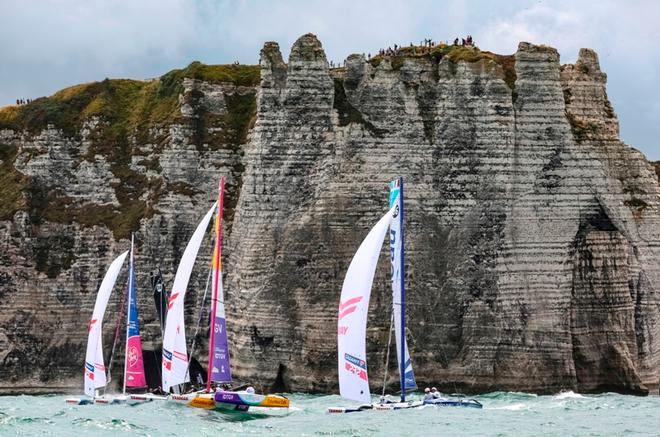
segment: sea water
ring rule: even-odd
[[[369,411],[346,414],[328,414],[328,406],[347,406],[352,404],[335,395],[326,396],[295,394],[290,396],[293,407],[287,416],[253,418],[237,413],[229,414],[198,409],[156,401],[140,405],[74,406],[65,405],[65,396],[0,396],[0,435],[44,435],[48,436],[117,435],[172,436],[176,435],[197,436],[261,435],[276,436],[433,436],[437,435],[498,436],[585,436],[660,435],[660,397],[637,397],[614,394],[582,395],[569,392],[551,396],[539,396],[517,393],[494,393],[473,397],[485,405],[482,410],[467,408],[430,406],[417,409],[393,411]],[[410,398],[420,398],[418,393]]]

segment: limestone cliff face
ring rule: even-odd
[[[605,77],[592,50],[582,50],[577,64],[561,66],[555,49],[522,43],[514,57],[456,52],[440,58],[412,56],[368,62],[360,56],[348,57],[345,71],[329,71],[319,42],[308,34],[297,41],[286,66],[276,46],[267,44],[262,52],[262,81],[258,96],[258,115],[245,156],[246,167],[229,246],[228,281],[232,314],[244,314],[233,323],[234,354],[240,375],[290,387],[324,391],[336,388],[336,304],[344,273],[362,238],[386,209],[386,182],[402,174],[407,182],[408,324],[412,355],[418,380],[448,389],[557,391],[564,388],[583,391],[612,390],[641,392],[658,389],[659,330],[659,193],[655,172],[642,155],[618,140],[618,122],[605,94]],[[368,333],[369,365],[373,383],[381,376],[390,310],[387,262],[382,262],[375,281]]]
[[[227,216],[230,221],[240,187],[242,167],[241,143],[245,141],[246,122],[254,110],[256,87],[259,75],[256,67],[242,67],[223,82],[192,79],[194,63],[187,70],[175,71],[152,83],[112,81],[84,85],[85,89],[69,89],[24,107],[21,116],[9,114],[7,124],[21,128],[0,130],[1,157],[0,174],[4,190],[0,236],[0,391],[79,389],[89,320],[100,283],[111,260],[130,247],[130,232],[136,232],[136,262],[143,347],[150,351],[160,347],[161,333],[149,287],[149,273],[160,266],[170,285],[182,252],[199,219],[217,197],[218,174],[227,175]],[[194,272],[187,297],[190,326],[197,321],[212,245],[208,240],[200,252],[200,268]],[[125,266],[106,313],[104,344],[109,357],[126,273]],[[73,122],[59,115],[66,107],[81,104],[80,112],[94,111],[100,99],[104,108],[119,107],[125,115],[107,111]],[[123,354],[120,350],[114,361],[114,382],[121,381]],[[138,120],[135,129],[115,135],[116,127]],[[251,69],[256,81],[241,79],[244,69]],[[149,121],[156,112],[166,123]],[[208,336],[208,328],[200,330],[200,338]],[[50,107],[58,105],[58,113],[49,114]],[[115,100],[128,93],[132,99]]]
[[[502,56],[469,48],[445,48],[429,53],[371,59],[350,55],[344,69],[329,70],[320,42],[309,33],[296,41],[286,64],[276,43],[266,43],[262,51],[260,85],[229,79],[196,66],[193,74],[177,74],[175,117],[133,114],[126,135],[108,137],[108,129],[119,123],[107,114],[79,117],[73,131],[51,126],[14,125],[1,131],[0,193],[14,206],[1,208],[0,259],[0,373],[7,385],[79,385],[87,322],[102,273],[113,256],[126,249],[128,232],[137,230],[140,285],[146,291],[148,270],[160,264],[170,278],[193,226],[212,201],[219,175],[230,176],[225,263],[230,342],[235,376],[274,389],[317,391],[336,390],[336,313],[344,273],[362,238],[386,209],[386,182],[400,175],[405,177],[409,345],[418,381],[451,390],[485,390],[658,392],[660,355],[660,190],[654,166],[618,139],[618,121],[605,93],[606,77],[593,50],[582,50],[576,65],[561,65],[555,49],[522,43],[514,56]],[[374,284],[368,330],[369,371],[374,385],[382,375],[390,307],[388,268],[384,251]],[[190,292],[189,319],[192,328],[203,289],[208,251],[204,249]],[[147,347],[155,346],[160,335],[147,292],[140,301]],[[174,76],[168,74],[153,85],[167,94]],[[95,113],[86,106],[80,114]]]

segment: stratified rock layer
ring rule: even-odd
[[[407,220],[406,227],[409,344],[418,380],[451,390],[616,391],[657,391],[659,350],[658,263],[658,180],[642,155],[619,141],[617,120],[605,95],[605,75],[600,71],[595,53],[583,49],[576,65],[560,66],[556,50],[522,43],[515,55],[515,83],[507,83],[506,66],[487,56],[476,60],[406,58],[398,65],[386,58],[375,67],[360,56],[349,56],[344,75],[333,73],[335,89],[318,41],[308,34],[295,43],[286,73],[276,46],[267,45],[262,53],[262,85],[258,95],[258,117],[246,150],[246,169],[230,242],[228,289],[231,313],[238,315],[233,324],[234,357],[239,375],[295,389],[323,391],[336,389],[336,307],[344,272],[362,238],[386,208],[386,182],[402,174],[406,183]],[[369,367],[373,383],[381,379],[390,310],[387,262],[382,261],[375,282],[368,332]]]
[[[453,391],[519,390],[540,392],[583,391],[658,392],[660,381],[660,216],[660,190],[655,168],[618,138],[618,121],[605,92],[606,77],[594,52],[583,48],[575,65],[560,65],[558,53],[552,48],[521,43],[515,56],[501,56],[469,48],[367,60],[357,54],[348,57],[345,68],[330,70],[320,42],[310,33],[296,41],[286,64],[276,43],[266,43],[261,53],[261,85],[205,82],[200,65],[179,84],[179,117],[170,123],[149,125],[149,135],[129,137],[125,155],[103,153],[96,132],[109,122],[101,117],[88,117],[75,136],[53,127],[37,131],[1,131],[0,179],[25,186],[6,219],[0,226],[0,296],[0,372],[5,386],[80,385],[87,319],[101,278],[112,257],[126,249],[128,230],[137,230],[139,283],[146,292],[149,270],[162,265],[169,280],[197,220],[211,204],[219,175],[229,175],[224,268],[233,373],[239,379],[277,390],[328,391],[337,390],[336,315],[343,276],[361,240],[386,209],[388,181],[401,175],[405,178],[408,321],[410,350],[418,382]],[[374,283],[367,336],[370,375],[373,387],[381,381],[390,317],[389,266],[385,247]],[[211,243],[206,242],[189,294],[189,330],[195,329]],[[157,347],[160,334],[148,292],[139,300],[147,348]],[[108,215],[108,210],[143,214],[133,224]],[[205,359],[203,338],[209,329],[201,329],[196,356]],[[53,206],[76,213],[68,218],[50,211]],[[113,318],[109,317],[106,345],[111,343]],[[391,367],[389,382],[396,387],[398,378]],[[252,125],[247,139],[240,133]]]

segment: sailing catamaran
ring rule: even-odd
[[[193,234],[185,250],[177,271],[168,305],[163,346],[162,377],[164,391],[176,391],[168,397],[170,401],[181,403],[200,408],[246,411],[251,407],[268,408],[289,408],[289,399],[275,395],[264,395],[239,391],[215,389],[214,384],[230,384],[232,380],[227,335],[222,279],[221,249],[222,245],[222,221],[225,178],[221,177],[218,199],[206,214]],[[185,337],[184,310],[183,305],[187,286],[198,251],[211,218],[217,210],[214,229],[215,233],[215,241],[211,266],[212,287],[212,303],[211,312],[208,367],[206,386],[204,390],[181,394],[177,393],[183,384],[190,381],[188,370],[188,355]]]
[[[481,404],[474,400],[437,398],[430,400],[406,401],[406,392],[417,388],[405,334],[405,271],[403,177],[389,183],[390,192],[389,205],[390,209],[371,230],[358,249],[350,264],[343,284],[338,315],[338,365],[340,392],[341,397],[363,403],[357,407],[332,407],[327,410],[332,413],[343,413],[370,410],[394,410],[420,407],[424,405],[451,406],[459,406],[481,408]],[[392,293],[392,321],[395,331],[401,392],[400,402],[389,401],[383,396],[379,403],[372,403],[368,380],[365,340],[369,301],[374,276],[384,237],[389,224],[389,232]]]
[[[146,383],[142,355],[137,306],[137,292],[134,265],[134,241],[131,237],[131,250],[123,253],[112,262],[100,286],[89,327],[88,340],[84,370],[84,390],[88,398],[67,398],[66,403],[79,405],[96,404],[102,405],[123,403],[128,401],[127,389],[146,388]],[[109,299],[124,261],[130,252],[127,286],[127,303],[126,342],[124,369],[123,387],[121,395],[109,395],[104,392],[109,381],[106,372],[103,354],[102,339],[102,323]],[[148,395],[142,399],[131,399],[132,402],[137,402],[151,400],[154,396]]]
[[[363,241],[350,264],[343,284],[338,315],[338,365],[340,392],[342,397],[363,403],[359,408],[330,407],[328,412],[350,412],[376,408],[390,410],[416,407],[422,405],[421,401],[406,402],[406,391],[416,389],[416,384],[407,345],[405,331],[405,287],[403,225],[404,212],[403,207],[403,178],[390,182],[390,209],[378,222]],[[372,405],[367,370],[365,336],[370,295],[374,276],[384,237],[385,237],[389,226],[392,293],[392,319],[395,329],[401,392],[400,402],[385,402]]]

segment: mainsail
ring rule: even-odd
[[[128,388],[146,387],[146,381],[140,335],[139,323],[137,305],[137,292],[134,265],[134,245],[132,236],[131,241],[131,249],[129,262],[128,287],[127,336],[125,355],[124,378],[124,384],[123,391],[125,394],[127,386]]]
[[[405,394],[407,390],[417,389],[407,344],[405,332],[405,266],[403,229],[404,231],[403,178],[394,181],[390,182],[390,200],[389,205],[393,212],[390,223],[390,251],[393,312],[400,378],[402,400],[405,400]]]
[[[100,286],[89,326],[88,340],[85,360],[84,379],[84,386],[85,394],[93,397],[95,394],[95,390],[105,386],[106,382],[105,364],[104,363],[102,343],[102,322],[109,298],[128,251],[126,251],[116,258],[111,264]]]
[[[370,403],[370,394],[366,358],[366,347],[365,342],[368,311],[372,283],[381,249],[394,209],[385,214],[368,234],[353,257],[344,280],[340,301],[338,319],[338,366],[340,393],[342,397],[360,402]]]
[[[168,308],[162,352],[162,389],[167,392],[171,387],[188,381],[188,359],[185,335],[184,312],[184,300],[187,287],[197,254],[206,230],[218,203],[214,203],[197,227],[185,249],[177,270],[168,303]]]
[[[150,277],[153,294],[154,301],[157,313],[158,318],[161,328],[162,334],[164,331],[164,326],[166,317],[167,307],[167,295],[166,297],[164,282],[160,267],[155,275],[152,273]]]
[[[215,223],[215,243],[212,261],[212,280],[213,286],[211,316],[211,324],[209,348],[209,363],[207,383],[207,391],[210,391],[212,382],[230,382],[232,378],[230,368],[228,343],[226,329],[226,321],[222,281],[222,264],[221,260],[222,244],[222,223],[223,211],[225,178],[223,176],[220,181],[219,190],[219,196],[217,204],[217,213]]]

